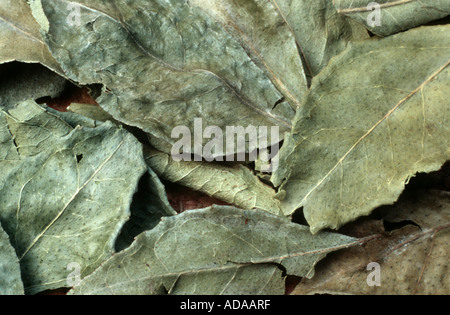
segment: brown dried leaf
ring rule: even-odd
[[[393,206],[385,207],[380,211],[385,214],[382,220],[366,219],[353,226],[352,234],[360,236],[380,233],[379,237],[363,247],[356,247],[331,254],[316,270],[316,276],[310,280],[303,279],[292,293],[297,295],[322,293],[343,294],[378,294],[382,295],[393,294],[397,295],[418,294],[450,294],[450,281],[448,272],[450,229],[450,193],[439,191],[421,191],[412,196],[403,196],[401,200]],[[367,280],[372,278],[373,269],[367,270],[367,265],[372,262],[380,263],[380,286],[369,286]],[[389,231],[388,227],[396,224],[405,225],[401,228]]]
[[[39,31],[39,26],[32,16],[30,8],[25,0],[0,0],[0,64],[15,61],[19,61],[29,63],[40,63],[59,74],[64,76],[64,73],[60,66],[52,56],[43,40]]]

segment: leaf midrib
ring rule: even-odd
[[[34,36],[30,33],[16,25],[4,18],[5,17],[0,16],[0,21],[3,21],[3,25],[4,24],[10,28],[10,29],[15,30],[21,33],[25,36],[29,38],[34,41],[36,41],[43,45],[44,47],[45,43],[42,40]]]
[[[301,206],[305,204],[311,194],[325,182],[344,161],[353,151],[356,147],[368,137],[372,132],[392,115],[397,109],[420,91],[430,82],[435,78],[450,65],[450,61],[447,61],[445,65],[440,68],[431,75],[425,81],[409,94],[401,100],[381,119],[370,128],[363,136],[358,139],[355,143],[329,171],[324,177],[320,179],[317,183],[304,197],[299,203],[298,205]]]
[[[85,183],[76,189],[69,200],[66,203],[60,211],[50,223],[45,227],[41,233],[37,235],[21,256],[18,258],[20,262],[27,254],[39,241],[44,235],[59,219],[65,212],[70,205],[75,199],[78,195],[94,178],[104,167],[113,157],[122,146],[125,142],[129,136],[128,133],[117,146],[111,154],[102,163],[85,182]]]
[[[144,280],[161,279],[173,277],[177,277],[178,278],[185,275],[194,274],[216,272],[221,272],[227,270],[237,269],[258,264],[274,264],[279,265],[283,260],[310,255],[320,255],[339,250],[344,249],[363,244],[374,239],[379,237],[379,235],[373,235],[366,238],[356,239],[354,241],[341,245],[309,251],[303,252],[302,251],[289,254],[274,256],[264,257],[260,259],[252,259],[248,262],[240,262],[228,261],[226,265],[207,267],[203,267],[176,272],[170,272],[146,276],[115,283],[107,286],[108,289],[112,290],[113,288]],[[100,292],[105,290],[105,288],[99,288],[99,289],[88,292],[88,294],[93,294],[96,292]],[[140,250],[145,245],[141,245],[139,248],[135,249],[134,253]],[[312,269],[315,266],[311,266]]]
[[[363,13],[366,12],[372,12],[372,9],[369,10],[366,5],[366,7],[349,8],[345,9],[337,9],[337,12],[341,14]],[[409,3],[418,1],[416,0],[396,0],[398,1],[384,3],[379,5],[381,9],[384,9]],[[335,4],[335,0],[333,0],[333,4]]]

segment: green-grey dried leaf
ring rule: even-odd
[[[95,128],[102,124],[103,124],[104,121],[94,120],[93,119],[83,115],[77,114],[74,113],[69,111],[65,112],[62,112],[49,107],[42,103],[41,107],[45,108],[46,111],[50,114],[57,116],[72,127],[73,128],[77,128],[78,126],[90,128]]]
[[[191,5],[199,7],[215,20],[222,24],[225,29],[242,45],[251,57],[267,74],[278,89],[293,106],[295,111],[300,105],[301,100],[307,89],[307,80],[303,68],[302,61],[297,48],[295,37],[290,27],[278,12],[276,6],[269,1],[251,0],[244,1],[238,0],[190,0]],[[286,103],[277,107],[290,106]]]
[[[137,188],[139,179],[147,169],[142,155],[142,146],[130,133],[107,122],[95,128],[78,126],[74,128],[58,117],[56,113],[50,113],[31,101],[22,103],[17,107],[8,111],[0,111],[0,220],[5,230],[9,235],[19,257],[26,293],[32,293],[67,286],[66,279],[70,272],[66,269],[69,263],[79,263],[82,277],[89,274],[114,252],[115,241],[123,225],[129,218],[131,200]]]
[[[280,126],[281,135],[290,128],[294,112],[279,104],[285,97],[275,86],[260,60],[253,60],[239,41],[226,31],[223,26],[198,7],[193,7],[188,0],[122,1],[111,1],[87,0],[70,2],[80,9],[80,27],[67,22],[67,17],[73,12],[67,10],[67,1],[40,0],[44,12],[49,22],[49,30],[43,35],[51,51],[71,79],[82,84],[103,83],[107,88],[97,102],[116,119],[126,124],[139,127],[157,138],[163,152],[169,153],[176,140],[170,135],[175,126],[186,126],[193,130],[194,117],[202,118],[204,126],[217,126],[225,130],[227,126]]]
[[[0,291],[0,295],[24,295],[24,289],[21,277],[20,269],[19,260],[13,247],[11,246],[9,237],[0,225]]]
[[[229,166],[218,163],[214,163],[189,161],[182,161],[178,162],[173,160],[170,155],[153,149],[147,149],[145,154],[147,165],[156,172],[157,175],[164,179],[204,193],[210,196],[218,199],[242,209],[259,209],[267,211],[274,214],[282,214],[279,200],[275,198],[276,193],[275,190],[262,182],[246,166],[239,164],[233,166]]]
[[[52,56],[43,40],[39,31],[39,27],[32,15],[26,0],[0,0],[0,64],[15,61],[19,61],[29,63],[40,63],[61,75],[65,75],[60,66]]]
[[[89,104],[75,103],[71,103],[71,105],[67,107],[67,111],[78,114],[85,117],[95,120],[100,121],[107,121],[116,122],[111,116],[100,107],[96,105]]]
[[[333,0],[335,6],[340,14],[348,16],[365,25],[371,32],[380,36],[386,36],[425,24],[431,21],[443,18],[450,14],[450,0],[381,0],[374,2],[363,0]]]
[[[284,294],[284,279],[278,266],[282,265],[288,274],[309,277],[313,277],[315,264],[330,252],[359,244],[359,240],[339,234],[323,233],[313,236],[307,227],[292,223],[285,217],[275,216],[261,210],[242,210],[231,207],[215,206],[209,208],[184,212],[179,215],[164,218],[158,226],[152,230],[139,235],[130,247],[115,255],[73,289],[71,294],[161,294],[165,292],[172,294]]]
[[[367,39],[369,36],[367,31],[364,26],[346,17],[339,15],[330,0],[269,0],[279,10],[280,14],[290,27],[295,36],[298,47],[306,66],[306,72],[310,78],[316,75],[329,63],[330,59],[344,50],[350,41]]]
[[[450,72],[450,25],[418,28],[382,39],[353,43],[344,53],[333,59],[330,65],[315,79],[302,111],[297,113],[292,132],[287,138],[280,152],[280,166],[271,179],[278,186],[287,193],[281,205],[286,213],[291,213],[303,206],[305,216],[314,233],[325,227],[336,228],[360,216],[368,214],[377,206],[393,203],[403,190],[406,182],[418,172],[429,172],[439,169],[450,157]]]

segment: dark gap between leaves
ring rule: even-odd
[[[139,142],[145,145],[150,145],[149,139],[147,133],[141,129],[137,127],[125,125],[123,125],[124,129],[125,129],[138,139]]]
[[[377,35],[373,33],[369,30],[368,29],[368,33],[371,38],[376,37],[377,37]]]
[[[446,17],[436,20],[430,22],[423,25],[429,26],[438,25],[443,25],[450,24],[450,15],[447,15]]]
[[[19,151],[19,148],[16,141],[15,136],[14,138],[13,136],[12,141],[16,150]]]
[[[123,225],[115,244],[115,251],[119,252],[129,247],[137,236],[143,232],[153,229],[159,221],[157,220],[152,221],[152,225],[142,219],[140,212],[145,212],[149,216],[154,216],[155,218],[161,215],[160,213],[151,213],[142,211],[142,206],[152,202],[154,195],[149,187],[150,177],[150,173],[146,172],[139,181],[138,188],[133,197],[130,207],[130,219]]]
[[[302,277],[295,276],[291,275],[287,275],[285,282],[285,295],[289,295],[293,292],[296,287],[300,282],[302,279]]]
[[[303,50],[297,42],[297,50],[300,56],[302,63],[307,81],[307,85],[308,89],[311,87],[312,79],[314,76],[312,72],[311,68],[303,52]]]
[[[437,190],[450,191],[450,161],[447,161],[441,168],[440,170],[434,172],[428,173],[418,173],[415,177],[411,178],[409,182],[406,186],[405,192],[423,189],[433,189]]]
[[[9,104],[0,104],[4,106],[9,107],[15,103],[21,102],[27,100],[34,99],[34,100],[48,96],[58,97],[66,87],[71,83],[70,82],[41,64],[35,63],[27,63],[14,61],[0,65],[0,93],[3,98],[6,94],[6,100]],[[0,98],[0,103],[4,102],[5,99]]]
[[[309,225],[306,219],[304,214],[303,207],[299,208],[301,209],[298,209],[293,213],[292,218],[292,222],[295,223],[306,226],[310,226]]]
[[[277,101],[272,108],[272,111],[276,109],[277,106],[284,102],[285,102],[285,97],[283,97]]]
[[[391,222],[383,220],[383,223],[384,229],[386,232],[390,232],[394,230],[400,229],[408,225],[413,225],[418,227],[419,229],[420,227],[420,226],[414,222],[410,220],[406,220],[398,222]]]

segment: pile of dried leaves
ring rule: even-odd
[[[92,0],[0,0],[0,294],[35,294],[66,287],[70,294],[369,294],[450,294],[448,273],[450,216],[449,173],[450,147],[450,53],[450,0],[397,1],[337,0],[141,0],[108,1]],[[231,136],[218,133],[231,126],[257,126],[280,132],[253,144],[250,133],[244,146],[233,147],[231,157],[247,156],[247,161],[224,160],[225,144]],[[272,173],[263,172],[262,164],[267,155],[251,159],[253,152],[265,152],[271,146]],[[176,130],[195,135],[181,148]],[[175,146],[184,157],[196,156],[194,161],[178,161],[172,152]],[[205,130],[198,136],[195,123],[200,119]]]

